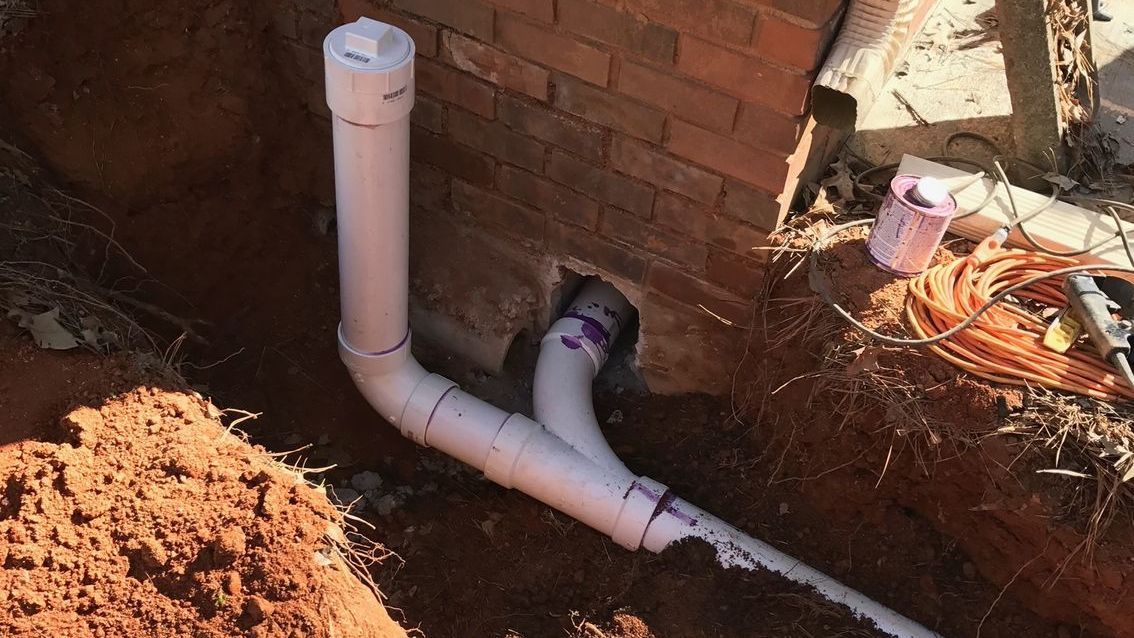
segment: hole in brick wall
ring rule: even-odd
[[[647,388],[637,368],[636,352],[639,335],[639,319],[637,311],[631,320],[622,330],[610,353],[607,363],[596,379],[595,384],[597,388],[620,392],[626,390],[638,392],[646,392]],[[592,275],[583,275],[567,268],[560,268],[560,283],[553,289],[549,305],[553,312],[552,322],[564,313],[585,282],[593,278],[602,278]]]

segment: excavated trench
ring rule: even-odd
[[[362,516],[376,525],[372,534],[401,557],[374,569],[390,605],[430,636],[726,636],[873,635],[800,591],[767,574],[722,574],[696,545],[659,557],[631,554],[519,494],[498,489],[429,450],[419,450],[380,423],[347,378],[335,350],[338,308],[329,123],[320,109],[322,61],[288,42],[319,39],[337,21],[331,7],[276,1],[205,0],[187,3],[97,0],[79,4],[43,0],[36,15],[0,40],[0,137],[38,158],[67,190],[102,210],[88,220],[113,236],[148,273],[120,261],[101,269],[102,249],[93,246],[86,265],[104,271],[102,281],[192,324],[151,316],[149,326],[171,340],[187,328],[193,332],[178,352],[189,380],[218,403],[264,413],[248,427],[256,441],[277,452],[308,446],[299,455],[308,466],[338,465],[325,476],[342,494],[358,497]],[[812,381],[784,382],[817,369],[825,347],[805,334],[769,344],[754,332],[748,374],[733,402],[702,397],[650,398],[615,373],[601,384],[596,407],[613,447],[635,471],[661,479],[683,496],[946,636],[1130,636],[1128,567],[1134,556],[1127,521],[1115,525],[1089,561],[1075,550],[1082,538],[1082,521],[1064,510],[1059,481],[1034,475],[1044,461],[997,437],[925,451],[877,408],[853,411]],[[530,411],[531,346],[520,338],[503,376],[491,377],[446,357],[443,348],[423,344],[421,357],[461,384],[506,409]],[[977,385],[940,366],[926,366],[915,386],[952,389],[936,403],[960,429],[996,425],[998,389]],[[841,267],[856,278],[864,306],[894,304],[890,289],[849,257]],[[302,9],[294,34],[278,17]],[[799,306],[787,306],[769,319],[791,321]],[[801,284],[793,281],[775,295],[796,297]]]

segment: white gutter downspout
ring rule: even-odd
[[[418,444],[435,448],[485,473],[486,477],[507,488],[515,488],[603,533],[627,549],[658,551],[684,538],[700,538],[715,546],[722,566],[762,567],[808,585],[898,638],[930,638],[938,635],[671,494],[663,484],[628,471],[602,437],[591,402],[591,381],[606,360],[609,348],[633,310],[624,297],[608,284],[589,282],[565,317],[556,322],[542,346],[535,381],[536,413],[549,427],[518,414],[509,414],[460,390],[454,382],[426,371],[411,355],[408,325],[408,220],[409,114],[414,102],[413,42],[402,30],[364,18],[334,30],[325,41],[327,96],[333,119],[342,316],[338,337],[340,354],[360,392],[381,416]]]
[[[840,31],[812,86],[812,113],[818,123],[852,132],[861,124],[908,47],[910,39],[909,34],[916,11],[923,2],[936,0],[851,0]]]

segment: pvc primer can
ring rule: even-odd
[[[866,242],[867,255],[879,268],[904,276],[916,276],[928,268],[957,208],[957,203],[945,185],[935,178],[909,175],[898,175],[891,181],[890,189],[881,206]]]

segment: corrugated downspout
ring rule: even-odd
[[[817,122],[838,129],[853,131],[860,125],[908,47],[910,32],[917,10],[924,0],[852,0],[844,20],[842,28],[813,86],[812,97],[812,112]]]

